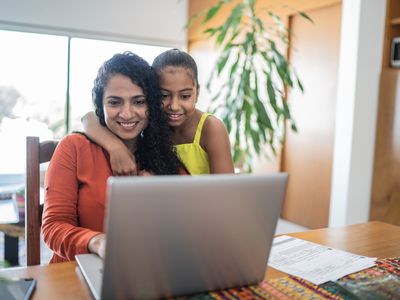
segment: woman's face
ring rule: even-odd
[[[197,85],[189,69],[169,66],[161,70],[159,74],[160,84],[164,111],[167,116],[168,124],[172,127],[178,127],[190,120],[195,111],[195,107],[198,95],[198,90]]]
[[[116,74],[109,79],[103,94],[103,106],[106,125],[110,131],[123,140],[127,142],[132,142],[136,143],[137,138],[143,130],[147,127],[148,123],[147,109],[148,109],[146,98],[141,87],[133,83],[130,78],[120,74]]]

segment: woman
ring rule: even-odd
[[[94,253],[103,256],[105,243],[104,222],[106,183],[107,178],[112,175],[108,152],[81,134],[71,134],[64,138],[59,144],[53,156],[47,172],[45,185],[46,189],[45,202],[42,224],[42,233],[45,242],[54,253],[50,263],[74,260],[75,254]],[[134,155],[140,170],[139,175],[158,174],[179,174],[180,164],[173,150],[169,134],[169,128],[161,108],[161,98],[156,74],[145,61],[133,53],[126,52],[114,56],[102,65],[95,80],[92,94],[96,113],[102,125],[106,127],[126,145]]]

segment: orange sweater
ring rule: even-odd
[[[80,134],[71,134],[63,139],[59,144],[53,156],[46,175],[45,184],[45,203],[42,224],[42,232],[44,240],[54,253],[50,263],[74,260],[76,254],[88,253],[88,242],[95,235],[104,231],[104,223],[106,184],[107,179],[112,173],[107,152]]]
[[[106,184],[108,177],[113,175],[109,162],[109,155],[103,148],[91,142],[84,136],[80,134],[71,134],[61,140],[54,153],[45,177],[45,202],[42,223],[42,234],[45,242],[54,253],[50,263],[74,260],[76,254],[88,253],[88,242],[95,235],[101,232],[105,232],[104,224]],[[180,168],[180,175],[187,175],[186,169]]]

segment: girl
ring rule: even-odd
[[[157,56],[152,65],[159,77],[163,106],[172,134],[172,141],[175,146],[178,156],[190,174],[227,173],[233,173],[234,169],[231,155],[229,138],[223,123],[215,117],[201,111],[195,107],[199,93],[198,73],[196,63],[190,55],[177,49],[171,49]],[[135,159],[129,150],[105,128],[100,125],[93,113],[89,113],[82,120],[84,128],[88,136],[105,148],[110,154],[110,162],[115,175],[129,175],[136,174],[136,168]]]

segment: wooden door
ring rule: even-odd
[[[298,15],[291,17],[289,24],[291,31],[291,44],[289,52],[289,57],[303,83],[305,90],[304,95],[296,91],[290,93],[288,100],[298,127],[298,133],[294,133],[288,130],[282,155],[282,170],[289,173],[289,181],[282,216],[285,219],[310,228],[320,228],[328,225],[333,150],[335,107],[336,97],[340,34],[341,4],[333,5],[306,12],[313,20],[314,24],[308,22]]]

